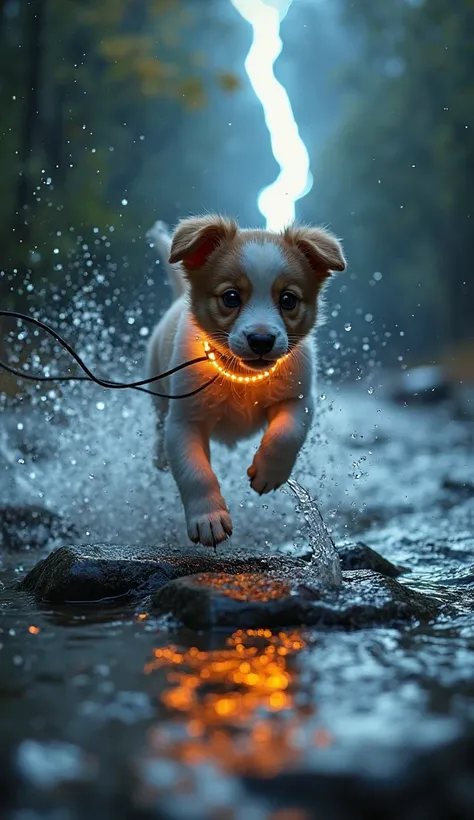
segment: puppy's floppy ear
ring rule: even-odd
[[[325,278],[330,275],[330,271],[342,271],[346,268],[346,264],[341,245],[335,236],[325,229],[321,228],[293,225],[285,230],[283,234],[284,239],[291,245],[296,246],[304,255],[315,273],[320,277]]]
[[[215,214],[203,216],[186,218],[179,223],[173,236],[169,260],[171,264],[182,262],[185,269],[191,271],[203,266],[211,254],[223,240],[232,240],[237,233],[238,227],[234,221]]]

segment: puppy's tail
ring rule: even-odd
[[[171,245],[171,235],[167,225],[161,221],[157,221],[147,234],[147,239],[156,249],[160,258],[166,269],[169,280],[174,292],[175,298],[179,297],[185,293],[187,289],[186,283],[178,265],[170,265],[169,260]]]

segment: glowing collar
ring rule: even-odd
[[[271,376],[279,366],[281,359],[275,362],[272,366],[265,370],[252,375],[245,375],[233,373],[225,368],[218,362],[216,353],[212,348],[210,344],[206,341],[204,344],[204,352],[208,359],[219,373],[227,379],[234,382],[249,384],[263,381]]]

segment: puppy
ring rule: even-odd
[[[166,260],[175,300],[152,334],[148,354],[148,371],[151,377],[192,359],[206,356],[206,360],[179,371],[159,383],[155,389],[172,396],[188,394],[216,376],[209,388],[183,399],[156,399],[158,445],[155,462],[160,469],[170,467],[183,503],[189,537],[192,541],[213,547],[232,535],[232,521],[210,461],[210,438],[230,445],[265,428],[260,445],[247,472],[251,486],[259,495],[275,490],[288,480],[313,419],[314,344],[311,334],[318,320],[318,304],[321,290],[331,272],[345,270],[344,256],[338,240],[323,228],[292,226],[279,233],[262,230],[241,230],[234,221],[216,214],[182,219],[171,238],[164,223],[157,223],[148,235],[160,254]]]

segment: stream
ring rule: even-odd
[[[473,817],[474,793],[472,774],[474,705],[474,424],[450,402],[411,408],[393,402],[376,386],[331,388],[319,395],[319,424],[295,471],[295,477],[316,500],[337,547],[361,541],[404,570],[401,582],[443,604],[439,617],[427,623],[388,624],[354,630],[306,628],[192,632],[167,617],[141,611],[135,600],[65,607],[35,602],[16,586],[37,560],[64,543],[187,544],[182,515],[171,477],[152,472],[151,409],[143,396],[105,396],[98,388],[81,386],[59,395],[52,392],[4,405],[0,481],[4,511],[0,559],[0,714],[2,733],[0,777],[3,817],[14,820],[141,817],[179,819],[305,820],[309,818]],[[309,515],[288,487],[261,500],[246,487],[245,472],[255,445],[252,440],[229,452],[217,449],[213,458],[234,518],[234,537],[219,550],[231,554],[232,544],[302,556],[312,548]],[[37,505],[38,513],[26,519],[20,509]]]

